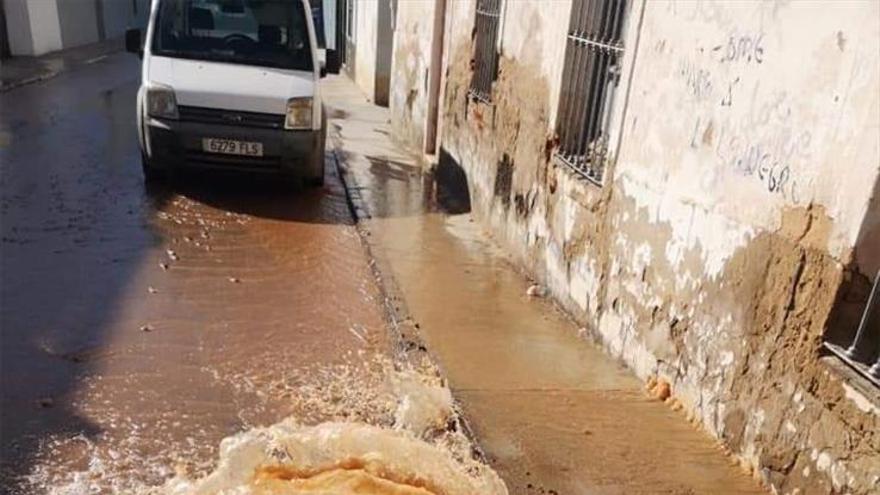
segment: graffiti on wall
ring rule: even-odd
[[[717,165],[730,172],[754,180],[769,193],[780,195],[785,201],[797,204],[802,200],[798,172],[802,164],[810,160],[813,137],[810,131],[799,126],[793,111],[794,104],[791,95],[786,91],[762,82],[755,69],[768,61],[763,32],[732,32],[724,37],[696,47],[693,52],[680,58],[674,74],[680,81],[690,103],[698,109],[694,114],[688,144],[693,149],[705,147],[711,150]]]

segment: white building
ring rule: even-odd
[[[122,36],[127,27],[143,24],[149,9],[150,0],[4,0],[0,5],[3,11],[0,21],[5,20],[5,31],[0,30],[0,45],[5,45],[3,50],[14,56],[34,56],[68,48],[84,45]]]
[[[702,424],[779,493],[878,493],[880,486],[880,326],[876,311],[858,340],[855,336],[880,264],[880,4],[873,0],[794,2],[635,0],[409,0],[365,0],[352,3],[356,13],[354,80],[369,94],[376,89],[369,54],[375,52],[380,7],[389,4],[394,25],[389,97],[396,137],[427,157],[439,176],[465,176],[473,211],[510,253],[614,355],[620,357],[643,379],[656,375],[672,383],[673,393]],[[855,351],[848,360],[834,354],[852,346]]]

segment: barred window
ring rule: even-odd
[[[560,160],[582,176],[597,184],[602,184],[608,152],[608,128],[611,105],[619,82],[624,48],[622,43],[624,19],[628,11],[629,0],[573,0],[563,71],[563,80],[557,119],[559,145],[556,155]]]
[[[355,0],[347,0],[345,5],[346,9],[345,26],[345,34],[347,39],[351,41],[355,40],[355,32],[356,26],[355,19],[356,11]]]
[[[477,0],[475,16],[475,34],[474,38],[475,44],[474,57],[472,63],[473,74],[469,93],[474,97],[484,102],[491,102],[491,84],[496,80],[498,67],[498,54],[497,45],[499,26],[501,0]]]
[[[857,328],[853,334],[834,336],[826,336],[824,344],[825,348],[834,354],[876,386],[880,388],[880,270],[874,277],[873,285]]]

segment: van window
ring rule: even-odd
[[[217,61],[230,63],[311,71],[313,67],[306,18],[302,2],[295,0],[162,0],[157,15],[151,50],[154,55],[178,58]]]

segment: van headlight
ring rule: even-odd
[[[174,90],[168,86],[155,83],[151,83],[147,90],[146,98],[148,115],[155,118],[174,119],[178,119],[179,115]]]
[[[311,97],[290,98],[287,103],[287,107],[285,123],[285,129],[311,129],[312,125],[313,107]]]

